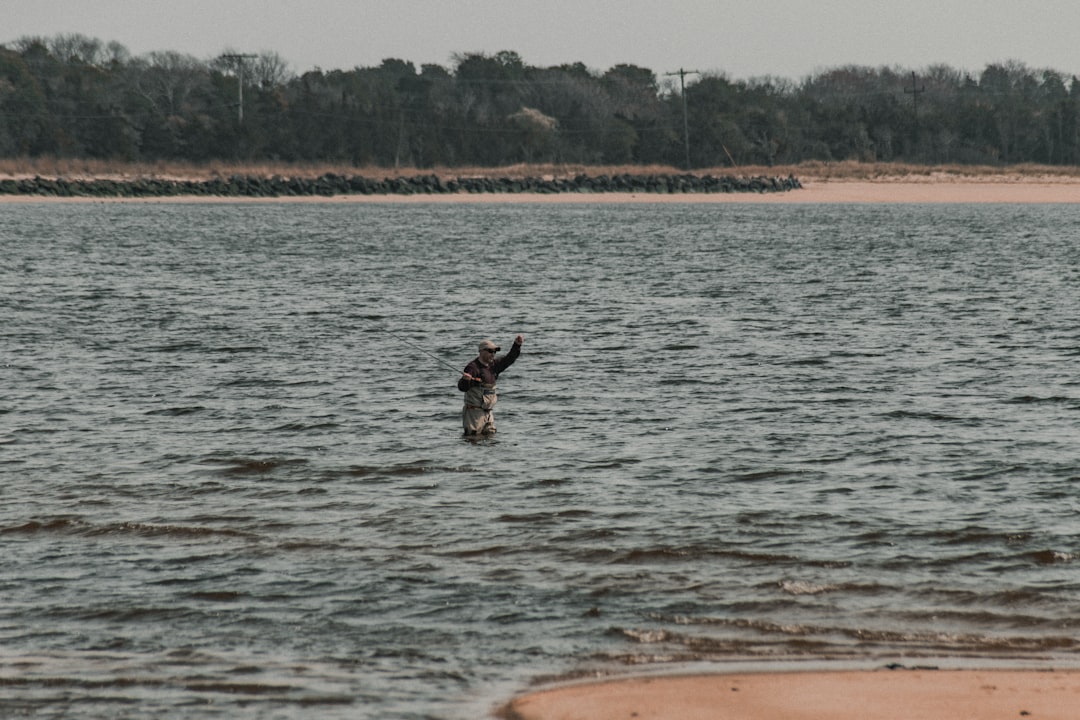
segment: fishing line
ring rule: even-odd
[[[454,371],[456,374],[461,375],[463,371],[445,361],[437,356],[426,350],[380,325],[372,325],[372,326],[401,342],[422,353],[430,357],[446,367]]]

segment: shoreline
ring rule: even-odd
[[[1072,720],[1080,706],[1080,669],[928,668],[897,669],[748,671],[674,675],[648,675],[569,683],[523,693],[496,709],[493,716],[505,720],[624,720],[628,718],[668,718],[686,720],[905,720],[920,718],[939,720],[998,720],[1004,718],[1030,718],[1034,720]]]
[[[214,195],[178,195],[135,197],[66,197],[35,195],[0,194],[0,204],[27,203],[298,203],[390,203],[394,204],[447,203],[499,204],[516,203],[616,204],[681,203],[704,204],[846,204],[850,203],[917,204],[1080,204],[1080,179],[1060,179],[1001,176],[983,178],[931,177],[862,180],[804,178],[800,180],[802,187],[783,191],[761,192],[690,192],[668,193],[636,192],[552,193],[514,192],[379,194],[347,194],[261,197]]]

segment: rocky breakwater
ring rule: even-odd
[[[97,179],[33,178],[0,180],[0,195],[47,197],[128,198],[185,197],[265,198],[288,197],[327,197],[357,195],[510,194],[627,193],[658,194],[766,193],[784,192],[801,188],[801,183],[794,177],[743,177],[685,174],[654,174],[578,175],[572,178],[534,177],[457,177],[449,180],[433,174],[377,179],[369,177],[326,174],[315,178],[303,178],[236,176],[206,180],[181,180],[150,178],[122,179]]]

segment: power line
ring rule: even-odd
[[[914,119],[915,141],[918,142],[919,130],[919,122],[917,105],[918,95],[926,91],[925,86],[916,87],[916,75],[914,71],[911,74],[911,88],[905,88],[904,93],[913,95],[913,111]]]
[[[688,118],[687,101],[685,87],[685,76],[688,74],[696,74],[700,75],[700,72],[692,70],[688,71],[681,68],[676,72],[665,73],[666,76],[671,76],[678,75],[680,78],[680,91],[682,98],[684,122],[684,135],[685,155],[686,169],[690,169],[690,150],[688,132]]]
[[[238,66],[238,123],[242,125],[243,119],[243,82],[244,60],[258,56],[251,54],[222,54],[222,58],[234,61]]]

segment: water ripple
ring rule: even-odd
[[[611,672],[628,664],[787,658],[1020,657],[1064,666],[1080,660],[1077,561],[1076,355],[1080,352],[1080,210],[1073,206],[965,206],[261,205],[9,205],[0,232],[8,261],[0,267],[6,357],[0,363],[0,464],[5,470],[0,528],[5,554],[0,621],[0,708],[27,716],[73,707],[82,716],[226,717],[473,718],[531,679]],[[507,345],[518,332],[526,334],[525,354],[500,380],[497,437],[473,444],[460,437],[458,376],[482,336]]]

